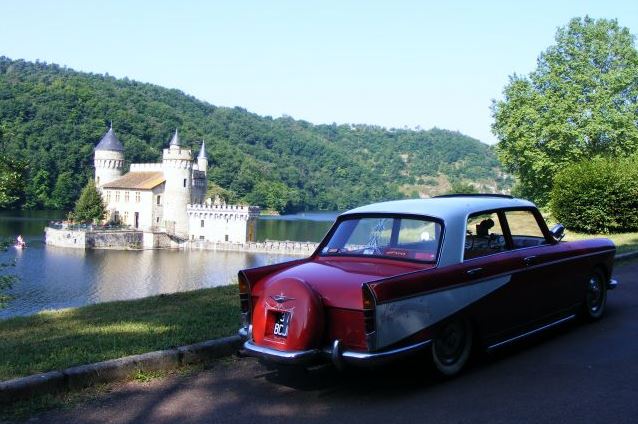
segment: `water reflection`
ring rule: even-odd
[[[171,293],[228,284],[236,280],[236,274],[239,269],[258,266],[289,260],[297,257],[279,255],[236,252],[148,250],[143,251],[85,250],[45,246],[42,240],[44,227],[49,220],[62,218],[64,214],[38,211],[16,214],[0,213],[0,236],[13,237],[22,233],[28,244],[28,249],[21,250],[11,247],[7,252],[0,254],[0,262],[15,262],[15,267],[10,270],[21,279],[9,292],[14,298],[5,310],[0,310],[0,318],[30,314],[46,309],[58,309],[108,301],[138,298],[163,293]],[[258,233],[261,229],[261,239],[281,240],[316,241],[321,239],[330,226],[335,213],[305,216],[267,218],[259,221]]]

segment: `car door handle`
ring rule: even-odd
[[[483,269],[484,268],[475,268],[467,271],[466,274],[471,277],[473,277],[477,276],[482,273]]]
[[[529,266],[535,263],[537,258],[536,256],[528,256],[530,257],[525,257],[523,260],[526,266]]]

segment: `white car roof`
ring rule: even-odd
[[[381,202],[360,207],[344,212],[341,216],[364,213],[388,213],[420,215],[439,219],[443,221],[445,226],[445,233],[439,259],[439,266],[461,263],[463,259],[465,236],[465,229],[468,217],[474,213],[505,208],[524,208],[535,207],[534,203],[524,200],[506,196],[474,195],[454,195],[454,196],[423,199],[415,199]]]

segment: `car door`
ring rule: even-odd
[[[517,253],[513,251],[511,241],[507,233],[507,226],[503,211],[487,211],[472,215],[468,218],[466,226],[467,230],[463,263],[463,269],[468,285],[474,284],[478,286],[498,284],[482,298],[477,301],[469,310],[479,330],[486,339],[497,338],[524,326],[530,318],[530,312],[527,300],[530,294],[525,291],[529,288],[521,282],[519,274],[523,268]]]
[[[516,259],[520,263],[521,269],[516,278],[518,285],[527,296],[526,300],[530,324],[537,322],[549,320],[570,308],[577,297],[574,292],[576,285],[572,283],[577,274],[570,273],[561,261],[557,261],[557,247],[548,234],[541,215],[534,209],[519,209],[504,211],[507,228],[511,238],[512,252]]]

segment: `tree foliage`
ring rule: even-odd
[[[638,231],[638,155],[627,158],[604,158],[600,157],[567,166],[556,175],[554,187],[551,193],[551,210],[553,215],[568,228],[588,233],[606,233]]]
[[[5,293],[6,291],[11,288],[16,281],[17,281],[17,277],[7,272],[7,268],[14,265],[12,262],[0,261],[0,309],[4,308],[11,297]],[[6,253],[8,247],[12,243],[5,239],[0,239],[0,257]]]
[[[97,189],[93,180],[90,180],[83,189],[80,196],[70,217],[75,221],[85,223],[94,222],[98,223],[104,219],[106,215],[106,209],[101,194]]]
[[[513,75],[504,90],[504,99],[493,103],[492,110],[494,121],[492,128],[499,141],[496,151],[507,170],[518,176],[520,193],[542,204],[547,203],[556,172],[566,165],[600,155],[621,156],[638,150],[638,52],[628,28],[620,27],[616,20],[596,20],[586,17],[572,19],[567,26],[559,29],[555,38],[556,42],[540,55],[536,69],[528,76]]]
[[[456,181],[451,184],[451,188],[448,190],[447,194],[475,194],[479,192],[472,184],[460,181]]]
[[[28,172],[26,164],[24,161],[13,159],[4,154],[0,154],[0,209],[14,209],[18,207],[23,203],[25,196],[25,186]]]
[[[319,209],[344,209],[365,203],[402,197],[400,186],[415,184],[420,178],[442,174],[465,180],[493,179],[499,165],[491,147],[459,133],[437,129],[427,130],[389,129],[365,125],[315,125],[288,117],[277,118],[262,117],[240,108],[217,107],[175,90],[108,76],[76,72],[66,68],[39,62],[33,63],[0,57],[0,124],[6,127],[5,148],[8,156],[28,160],[30,170],[19,205],[23,207],[71,209],[83,186],[93,175],[93,149],[111,121],[119,138],[124,143],[126,162],[157,162],[177,126],[184,141],[197,152],[202,139],[206,140],[210,182],[227,191],[229,197],[239,201],[289,211]]]

